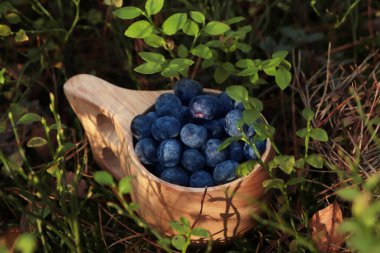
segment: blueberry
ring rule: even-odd
[[[181,125],[180,127],[180,122],[175,118],[171,116],[164,116],[156,119],[153,123],[151,127],[151,132],[154,138],[159,141],[162,140],[173,138],[177,137],[180,131]]]
[[[188,186],[189,184],[189,176],[186,171],[179,167],[173,167],[169,168],[166,168],[160,175],[160,177],[161,179],[173,184],[184,186]]]
[[[231,136],[241,136],[241,132],[238,130],[237,126],[238,122],[242,119],[242,111],[238,110],[231,110],[225,117],[225,123],[224,128],[228,135]],[[247,126],[245,125],[242,126],[243,131],[246,130]]]
[[[257,160],[257,156],[252,147],[250,147],[246,142],[244,145],[243,151],[244,149],[244,154],[245,158],[249,160],[254,159],[252,160]],[[266,147],[266,140],[262,141],[259,141],[255,142],[255,144],[260,154],[261,154],[265,151]]]
[[[243,149],[243,144],[239,141],[234,141],[228,146],[229,154],[228,158],[229,160],[233,160],[238,162],[242,162],[244,158]]]
[[[154,140],[150,138],[145,138],[138,141],[135,146],[135,152],[138,158],[142,163],[147,164],[152,164],[156,162],[157,160],[157,142]]]
[[[200,170],[204,167],[205,163],[205,159],[204,157],[198,149],[188,149],[184,151],[181,158],[181,163],[183,167],[187,170],[191,172],[194,172]]]
[[[220,124],[219,120],[210,120],[212,121],[208,121],[202,124],[202,126],[206,128],[207,132],[208,139],[213,138],[220,138],[223,136],[224,132],[224,126]],[[224,118],[223,120],[223,125],[224,123]]]
[[[218,96],[222,103],[224,110],[224,114],[225,114],[234,109],[234,100],[231,99],[226,92],[223,92],[218,95],[220,96]]]
[[[134,137],[138,140],[145,138],[151,137],[151,127],[153,123],[157,117],[157,114],[154,112],[149,112],[148,114],[144,115],[138,115],[132,120],[131,125],[131,131]]]
[[[204,149],[206,160],[206,164],[211,167],[215,167],[215,165],[223,161],[227,158],[228,154],[228,151],[225,149],[221,151],[218,151],[218,148],[222,142],[221,140],[217,139],[209,139],[206,143],[204,147]]]
[[[156,100],[155,105],[155,109],[158,115],[161,116],[174,116],[178,114],[181,110],[182,109],[182,105],[180,100],[176,95],[169,93],[164,93],[159,96]]]
[[[181,111],[175,116],[179,121],[181,125],[182,126],[191,121],[192,117],[189,109],[187,106],[182,106]]]
[[[225,161],[217,164],[215,168],[213,173],[213,177],[216,183],[218,184],[222,184],[230,182],[236,179],[237,177],[236,169],[239,165],[238,162],[231,160],[227,160]]]
[[[167,139],[169,140],[165,140],[160,143],[157,152],[157,157],[160,164],[166,167],[173,167],[179,164],[181,153],[182,148],[180,142],[175,139]]]
[[[190,100],[189,107],[190,111],[193,118],[197,118],[201,119],[210,120],[222,116],[223,112],[223,107],[221,102],[216,96],[206,95],[202,95],[194,97],[191,101]]]
[[[215,183],[211,174],[203,170],[202,170],[192,173],[192,175],[190,177],[190,187],[202,188],[207,186],[210,187],[214,186],[215,184]]]
[[[202,85],[198,82],[194,80],[188,79],[182,79],[178,81],[177,81],[175,85],[174,86],[174,91],[176,96],[181,100],[184,105],[188,105],[188,104],[192,98],[196,96],[201,95],[203,90]]]
[[[202,126],[197,125],[190,123],[189,123],[184,126],[183,127],[180,132],[180,138],[183,143],[189,147],[194,148],[200,148],[206,142],[207,138],[207,129]]]
[[[243,104],[240,102],[235,102],[234,105],[234,109],[237,110],[243,111],[245,109]]]
[[[256,132],[255,131],[254,127],[253,126],[249,126],[245,133],[247,137],[250,137],[254,136]]]

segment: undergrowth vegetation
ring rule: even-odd
[[[5,0],[0,2],[0,251],[43,252],[215,252],[380,252],[380,203],[379,196],[380,174],[379,107],[380,95],[380,53],[380,2],[355,0],[339,1],[262,0],[130,1],[114,0],[95,1],[75,0]],[[117,182],[109,174],[100,170],[93,159],[87,137],[64,96],[63,85],[68,78],[79,73],[93,74],[124,88],[154,90],[170,88],[174,81],[185,76],[197,80],[209,88],[226,90],[230,97],[244,105],[243,122],[255,126],[258,135],[252,140],[243,135],[240,139],[246,142],[260,155],[254,144],[256,140],[269,138],[276,152],[274,159],[267,164],[258,159],[272,177],[263,184],[272,197],[270,201],[252,200],[252,204],[260,206],[261,214],[252,214],[258,225],[241,237],[220,248],[209,243],[204,249],[190,246],[190,236],[210,237],[208,231],[191,225],[186,218],[169,223],[179,234],[170,239],[151,228],[136,213],[139,205],[130,201],[128,195],[132,190],[129,176]],[[242,177],[251,171],[253,161],[239,165],[238,172]],[[263,115],[269,123],[256,122]],[[233,138],[225,141],[221,148],[228,146]]]

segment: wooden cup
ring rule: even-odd
[[[226,184],[207,188],[193,188],[174,185],[160,179],[148,171],[140,162],[134,152],[133,139],[130,129],[131,122],[136,115],[144,113],[154,104],[156,99],[161,94],[173,91],[138,91],[121,88],[114,85],[92,75],[80,74],[69,79],[64,86],[64,92],[71,106],[83,125],[91,146],[94,158],[101,167],[109,172],[118,180],[126,176],[133,176],[131,200],[139,204],[138,214],[151,226],[166,235],[171,236],[175,233],[169,225],[169,221],[186,217],[192,225],[206,229],[210,232],[213,242],[220,243],[225,243],[234,238],[242,235],[248,230],[254,227],[255,222],[250,215],[254,212],[258,212],[258,207],[251,203],[253,199],[262,201],[265,196],[262,182],[270,177],[261,166],[257,164],[249,175]],[[273,157],[274,151],[268,140],[267,146],[262,158],[266,162]],[[192,243],[205,243],[209,238],[204,239],[192,236]],[[207,90],[208,92],[217,93],[221,91]]]

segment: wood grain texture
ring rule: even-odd
[[[210,231],[214,242],[224,243],[235,237],[240,236],[256,224],[250,214],[259,210],[251,201],[265,198],[262,182],[269,177],[265,170],[258,164],[248,176],[238,179],[230,183],[206,189],[177,186],[164,181],[151,174],[139,161],[134,153],[133,142],[130,127],[132,119],[137,115],[143,113],[153,105],[156,99],[160,94],[173,91],[137,91],[120,88],[94,76],[82,74],[71,78],[64,84],[64,92],[69,102],[82,124],[90,143],[95,160],[104,169],[110,171],[117,180],[129,175],[133,176],[131,199],[140,205],[138,213],[148,224],[169,236],[174,234],[169,225],[169,220],[179,220],[182,216],[188,218],[197,227],[201,227]],[[268,140],[267,147],[262,160],[267,161],[273,157],[274,152]],[[201,238],[192,237],[194,243],[205,243]],[[212,91],[218,93],[221,91]]]

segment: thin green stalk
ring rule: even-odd
[[[80,0],[72,0],[74,4],[76,9],[75,12],[75,16],[70,28],[65,37],[64,42],[66,43],[71,35],[75,27],[79,20],[80,14],[80,10],[79,6],[80,4]]]

